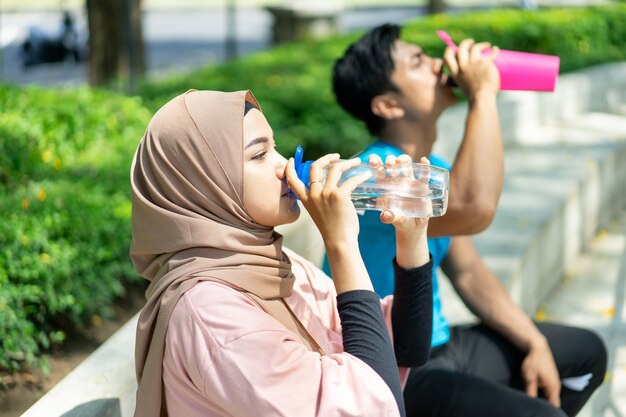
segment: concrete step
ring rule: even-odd
[[[600,142],[621,141],[626,135],[626,114],[622,115],[596,112],[591,112],[580,114],[570,120],[555,122],[528,129],[523,143],[525,146],[532,145],[551,145],[563,144],[568,146],[582,144],[595,145],[599,140]]]
[[[69,374],[24,413],[21,417],[130,417],[134,414],[136,385],[134,359],[134,351],[135,333],[138,316],[137,314]]]
[[[567,265],[573,261],[600,226],[607,224],[626,203],[626,165],[620,162],[626,160],[626,135],[619,141],[598,139],[592,144],[562,143],[558,145],[526,146],[507,152],[505,160],[505,183],[497,213],[493,223],[487,231],[475,237],[474,241],[482,255],[503,281],[516,301],[529,313],[533,313],[541,302],[559,282]]]
[[[591,239],[587,249],[567,267],[564,279],[538,310],[536,317],[542,320],[550,320],[576,326],[594,329],[605,340],[609,353],[608,373],[605,382],[580,413],[579,417],[610,417],[626,415],[626,312],[623,307],[626,302],[626,209],[619,214],[618,219],[599,232]]]
[[[626,160],[626,129],[604,133],[604,124],[592,125],[588,121],[613,120],[615,126],[626,126],[626,116],[592,113],[580,116],[577,120],[588,127],[584,132],[590,140],[582,140],[579,135],[569,135],[575,123],[560,128],[553,126],[544,130],[552,132],[543,145],[520,145],[505,152],[505,181],[496,216],[488,230],[472,238],[487,265],[497,274],[513,298],[531,316],[560,283],[568,266],[584,251],[590,240],[600,228],[610,223],[626,205],[626,164],[620,162]],[[456,323],[475,320],[473,316],[462,304],[447,281],[441,279],[445,313]]]

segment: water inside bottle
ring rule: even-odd
[[[447,171],[432,166],[429,171],[430,179],[425,185],[423,181],[407,181],[407,177],[392,177],[389,171],[383,181],[378,182],[375,175],[364,182],[352,192],[351,198],[358,212],[362,213],[366,210],[389,210],[398,215],[409,217],[437,217],[445,214],[447,207]],[[349,178],[371,169],[365,165],[361,165],[343,174],[338,185],[340,185]],[[419,170],[414,171],[415,178],[419,178]]]
[[[368,193],[352,193],[352,200],[357,211],[362,212],[365,210],[389,210],[393,212],[397,215],[402,215],[408,217],[436,217],[445,214],[447,207],[447,201],[443,195],[433,195],[422,197],[414,197],[390,194],[379,195]],[[432,210],[428,203],[429,199],[432,206]]]

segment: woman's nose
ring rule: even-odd
[[[278,156],[276,168],[276,174],[278,178],[282,180],[285,174],[285,170],[287,162],[287,159],[282,156],[283,155],[277,154]]]

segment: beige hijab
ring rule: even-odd
[[[231,93],[190,90],[167,103],[154,115],[136,152],[131,169],[132,201],[132,243],[130,254],[136,270],[151,282],[146,293],[147,302],[139,317],[136,342],[136,371],[138,382],[136,417],[167,416],[162,385],[162,364],[166,332],[170,315],[181,296],[200,281],[217,281],[240,290],[297,335],[311,349],[317,347],[282,299],[291,294],[294,281],[289,258],[282,252],[282,237],[271,228],[256,224],[247,213],[243,199],[243,123],[245,100],[259,106],[252,94],[245,91]]]

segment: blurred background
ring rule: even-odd
[[[299,18],[299,26],[311,26],[310,31],[322,36],[332,31],[343,33],[375,26],[388,21],[401,22],[433,12],[453,12],[512,7],[526,8],[578,6],[607,3],[607,0],[395,0],[392,5],[382,0],[370,0],[316,1],[314,6],[305,1],[286,2],[279,0],[117,0],[104,2],[77,0],[3,0],[0,4],[0,45],[2,49],[2,64],[0,68],[0,80],[15,83],[35,83],[45,85],[77,85],[91,80],[96,84],[114,74],[115,70],[103,66],[101,75],[93,74],[89,76],[87,61],[91,47],[95,60],[106,59],[112,68],[111,56],[115,60],[133,60],[134,72],[154,77],[269,48],[277,42],[296,40],[303,35],[298,28],[288,28]],[[44,61],[62,59],[52,45],[47,48],[41,45],[46,39],[63,41],[72,50],[64,56],[64,62],[49,63]],[[89,41],[90,26],[102,40]],[[33,54],[25,54],[24,45],[30,39],[32,46]],[[287,3],[296,16],[289,16]],[[275,37],[273,30],[282,34]],[[131,39],[136,45],[131,49]]]

